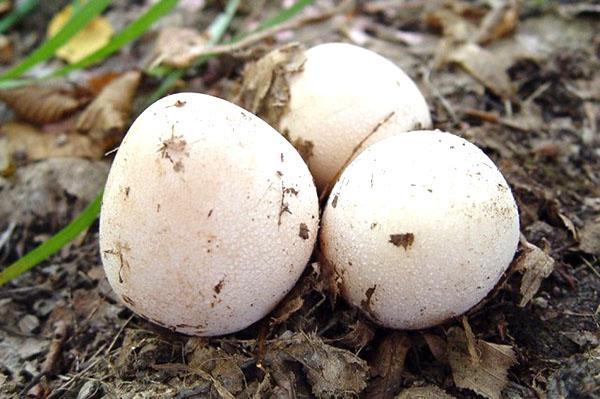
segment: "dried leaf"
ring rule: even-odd
[[[92,53],[108,44],[114,32],[111,25],[106,18],[100,16],[91,21],[86,27],[82,29],[65,44],[57,50],[56,55],[70,63],[76,63]],[[73,8],[69,5],[53,17],[48,26],[47,36],[52,37],[58,33],[69,20],[73,13]]]
[[[210,37],[205,33],[201,33],[194,29],[178,27],[166,26],[161,29],[155,42],[149,63],[150,67],[154,67],[163,64],[178,68],[188,68],[197,58],[197,53],[199,49],[204,49],[208,43]]]
[[[397,394],[400,389],[402,380],[401,379],[406,356],[411,346],[410,338],[398,332],[393,332],[384,339],[377,349],[377,351],[371,363],[371,373],[374,378],[368,386],[366,394],[366,398],[392,398]]]
[[[466,43],[458,46],[449,45],[443,52],[442,59],[442,63],[454,63],[460,66],[475,79],[499,96],[505,98],[510,98],[515,92],[514,87],[507,73],[507,71],[510,65],[505,58],[497,56],[494,52],[485,49],[474,43]]]
[[[359,351],[372,341],[374,337],[375,333],[372,327],[361,319],[358,319],[355,323],[349,326],[350,330],[349,332],[337,340],[337,343],[355,350]]]
[[[282,302],[280,306],[274,312],[271,321],[271,325],[277,325],[282,323],[289,319],[290,316],[295,313],[303,307],[304,301],[302,297],[296,296],[297,297],[288,298]]]
[[[0,64],[8,64],[12,62],[14,54],[14,50],[13,45],[11,41],[7,36],[0,34]]]
[[[519,0],[509,0],[496,3],[494,8],[487,14],[483,20],[475,37],[475,42],[482,44],[486,44],[501,38],[514,31],[518,23],[520,10],[519,4]]]
[[[262,118],[273,126],[278,127],[280,119],[287,109],[290,97],[289,88],[289,80],[293,74],[300,72],[305,61],[304,48],[297,43],[290,43],[267,54],[256,62],[248,65],[244,71],[244,78],[241,90],[237,98],[236,102],[246,109]]]
[[[90,98],[88,93],[81,89],[74,86],[60,84],[58,85],[40,85],[28,86],[14,89],[0,90],[0,99],[8,105],[22,120],[36,124],[45,124],[58,121],[73,113],[89,102]]]
[[[422,387],[414,387],[403,390],[395,399],[454,399],[454,397],[448,394],[437,386],[429,385]]]
[[[105,150],[114,146],[120,141],[129,121],[132,105],[141,77],[140,71],[132,71],[126,73],[107,84],[96,98],[81,114],[77,122],[77,130],[82,133],[86,133]]]
[[[287,392],[294,392],[293,386],[289,386],[293,380],[288,376],[293,372],[286,363],[293,362],[299,362],[303,368],[314,395],[319,398],[326,398],[342,396],[356,396],[366,387],[366,383],[368,367],[365,361],[348,351],[325,344],[319,337],[297,333],[287,337],[281,337],[270,346],[263,362],[273,371],[273,377],[281,387],[280,380],[284,385]]]
[[[77,134],[59,134],[45,133],[31,125],[19,123],[6,123],[0,132],[0,137],[4,137],[0,144],[3,148],[0,149],[0,153],[4,153],[10,159],[14,159],[32,161],[58,157],[77,157],[93,159],[101,159],[104,153],[89,137]]]
[[[580,232],[580,241],[579,248],[583,251],[593,255],[600,256],[600,219],[596,219],[586,223],[583,228]]]
[[[508,369],[516,363],[515,355],[511,346],[494,344],[481,340],[476,340],[475,345],[478,361],[469,353],[466,332],[461,328],[455,327],[448,330],[448,357],[452,372],[454,381],[457,387],[469,389],[485,397],[492,399],[500,399],[502,389],[506,386]]]
[[[522,238],[522,243],[523,249],[522,253],[515,262],[514,270],[524,272],[521,282],[520,291],[522,298],[519,304],[520,307],[524,307],[533,297],[537,292],[543,280],[551,274],[554,269],[554,260],[549,254],[549,244],[543,250],[525,240],[527,239]]]
[[[447,343],[442,337],[432,334],[428,333],[423,335],[428,347],[436,360],[443,364],[448,364]]]
[[[236,395],[244,389],[244,375],[240,367],[248,359],[237,353],[229,353],[221,348],[208,345],[208,341],[206,338],[194,337],[188,340],[185,347],[187,363],[194,372],[201,370],[208,373],[228,392]]]
[[[452,41],[464,41],[471,37],[475,34],[477,28],[472,22],[459,15],[447,8],[438,8],[426,14],[425,15],[424,19],[429,28],[441,31],[444,36]]]

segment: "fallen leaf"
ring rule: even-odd
[[[0,153],[5,154],[0,157],[9,157],[7,159],[21,161],[16,163],[22,163],[22,161],[35,161],[49,158],[62,157],[76,157],[94,159],[102,159],[104,151],[100,148],[88,137],[78,134],[66,134],[62,133],[56,134],[43,132],[31,125],[20,123],[10,122],[1,127],[0,133],[0,137],[5,138],[0,141]]]
[[[4,102],[24,121],[36,124],[45,124],[58,121],[72,114],[85,105],[90,101],[90,96],[88,92],[81,88],[71,85],[67,85],[62,84],[44,85],[35,85],[12,89],[0,90],[0,100]]]
[[[122,72],[111,71],[99,74],[94,76],[87,81],[87,88],[93,93],[94,97],[98,95],[106,86],[118,77],[122,76]]]
[[[283,301],[281,305],[277,308],[273,315],[271,319],[271,325],[277,325],[282,323],[289,319],[290,316],[298,311],[303,307],[304,301],[302,297],[293,297]]]
[[[439,362],[443,364],[448,364],[447,343],[442,337],[430,333],[422,334],[425,340],[427,345],[435,359]]]
[[[371,374],[373,378],[368,387],[365,396],[367,398],[392,398],[399,392],[401,385],[405,359],[411,344],[410,339],[406,336],[399,332],[393,332],[385,337],[379,346],[371,363]]]
[[[65,44],[56,51],[56,55],[70,63],[75,63],[108,44],[114,32],[111,25],[106,18],[99,16],[92,20],[86,27],[82,29]],[[47,35],[50,38],[57,34],[69,20],[73,14],[73,7],[69,5],[53,17],[48,26]]]
[[[482,47],[474,43],[467,43],[456,46],[447,42],[441,53],[441,64],[453,63],[458,65],[483,85],[499,96],[505,98],[511,98],[516,90],[507,72],[511,59],[506,59],[498,56],[493,52]]]
[[[486,44],[501,38],[514,31],[519,21],[520,8],[520,4],[518,0],[509,0],[495,3],[492,9],[484,18],[475,36],[475,42],[482,44]]]
[[[454,399],[454,397],[448,394],[437,386],[428,385],[423,387],[414,387],[403,390],[395,399]]]
[[[327,398],[345,396],[356,396],[365,389],[368,369],[366,362],[349,351],[325,344],[318,336],[295,333],[288,336],[282,336],[269,347],[265,356],[264,364],[273,370],[273,376],[280,386],[279,380],[286,385],[285,390],[293,393],[293,387],[289,387],[293,380],[288,374],[294,372],[286,364],[290,362],[297,362],[301,364],[314,394],[317,398]]]
[[[375,333],[372,327],[364,321],[359,318],[355,323],[349,326],[350,331],[336,341],[339,344],[350,348],[356,351],[362,350],[365,346],[371,342],[375,335]]]
[[[246,66],[242,86],[239,94],[235,101],[244,108],[260,117],[275,127],[279,125],[279,120],[287,109],[290,96],[288,81],[292,75],[301,71],[305,60],[304,49],[299,43],[290,43],[267,54],[256,62]]]
[[[148,62],[149,68],[164,64],[177,68],[188,68],[197,58],[197,54],[198,48],[203,48],[207,46],[210,37],[205,33],[201,33],[194,29],[182,27],[167,26],[161,29],[156,40]]]
[[[477,28],[473,21],[470,21],[459,15],[449,8],[443,7],[432,10],[424,15],[424,20],[428,27],[437,31],[441,31],[444,37],[454,42],[459,41],[466,41],[475,34]]]
[[[220,348],[201,344],[207,342],[201,338],[199,345],[194,345],[195,349],[186,356],[190,369],[195,370],[201,370],[208,373],[223,386],[223,388],[232,394],[238,394],[244,387],[244,374],[240,367],[247,359],[241,355],[236,353],[231,354]],[[193,338],[190,340],[197,340],[197,338]]]
[[[123,135],[128,124],[135,95],[140,82],[141,76],[140,72],[136,71],[130,71],[113,80],[105,86],[96,98],[81,114],[78,119],[76,128],[81,133],[85,133],[104,150],[110,149],[119,143]]]
[[[14,50],[13,45],[11,41],[7,36],[0,34],[0,64],[8,64],[12,62],[14,54]]]
[[[464,329],[455,326],[448,331],[448,357],[454,381],[457,387],[469,389],[482,396],[492,399],[500,399],[502,390],[507,384],[508,369],[516,363],[515,355],[511,346],[494,344],[481,340],[475,340],[475,347],[477,354],[477,359],[473,358],[468,349],[467,336]]]
[[[579,248],[583,251],[593,255],[600,256],[600,218],[585,223],[579,234],[580,241]]]
[[[515,260],[514,270],[524,272],[521,282],[520,291],[522,298],[518,305],[523,308],[533,297],[538,291],[542,281],[551,274],[554,269],[554,260],[549,254],[549,244],[546,243],[544,250],[530,243],[522,236],[522,254]]]
[[[3,14],[9,11],[13,8],[13,1],[7,0],[0,2],[0,14]]]

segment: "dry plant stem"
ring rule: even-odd
[[[54,373],[57,364],[60,357],[63,345],[67,337],[69,326],[66,320],[58,320],[54,325],[54,331],[52,340],[49,347],[48,353],[41,367],[39,378],[49,375]],[[34,397],[38,397],[44,393],[45,389],[41,381],[28,390],[28,395],[33,395]]]
[[[301,17],[295,18],[273,27],[251,34],[240,40],[234,43],[214,46],[210,47],[202,46],[192,47],[186,55],[176,60],[166,61],[165,63],[176,68],[187,68],[195,60],[201,57],[219,55],[239,51],[282,31],[295,29],[308,24],[320,22],[328,19],[340,13],[349,11],[354,8],[354,0],[345,0],[338,5],[330,8],[317,15]]]

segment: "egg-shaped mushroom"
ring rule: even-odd
[[[458,136],[438,131],[421,131],[397,134],[374,144],[361,153],[344,171],[332,190],[323,214],[320,242],[325,259],[335,271],[343,296],[352,304],[362,309],[372,320],[386,327],[401,329],[418,329],[432,326],[465,312],[482,300],[498,281],[513,259],[519,239],[519,220],[517,206],[507,183],[496,166],[479,148]]]
[[[100,243],[102,260],[110,284],[126,305],[143,317],[160,325],[182,333],[208,336],[225,334],[242,329],[265,316],[292,287],[301,274],[311,255],[317,234],[319,210],[315,186],[306,165],[296,150],[276,131],[257,117],[229,102],[200,93],[181,93],[166,97],[154,103],[137,118],[124,138],[112,165],[104,194],[100,223]]]
[[[298,149],[305,158],[314,177],[318,189],[322,190],[329,184],[333,184],[341,169],[357,154],[369,145],[398,132],[431,128],[430,112],[423,96],[411,78],[391,61],[368,49],[345,43],[326,43],[310,48],[304,53],[305,59],[301,69],[289,77],[289,104],[277,127]]]

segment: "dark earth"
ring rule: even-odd
[[[308,398],[353,397],[376,398],[600,398],[600,135],[600,6],[594,1],[402,1],[370,0],[342,3],[323,0],[304,10],[296,29],[280,31],[188,70],[174,90],[198,91],[233,100],[240,90],[244,69],[272,49],[293,41],[308,47],[321,42],[344,41],[367,47],[393,60],[415,80],[429,102],[435,128],[455,133],[478,145],[497,163],[512,189],[519,206],[522,236],[517,257],[499,284],[483,302],[464,316],[424,331],[391,331],[376,326],[359,310],[351,308],[340,297],[317,251],[295,288],[269,317],[236,334],[213,339],[179,335],[136,316],[117,300],[104,275],[98,250],[98,223],[37,267],[0,288],[0,398]],[[190,27],[201,31],[222,11],[225,1],[183,1],[140,39],[107,60],[48,87],[1,93],[0,168],[0,265],[7,266],[51,236],[81,212],[103,187],[112,155],[103,155],[117,146],[132,119],[143,110],[152,91],[161,83],[159,77],[129,71],[147,70],[147,61],[163,50],[155,47],[159,33],[167,27]],[[44,40],[47,23],[67,2],[43,2],[7,35],[11,53],[0,52],[4,68],[16,63]],[[101,97],[129,117],[100,130],[94,122],[78,124],[77,116],[113,82],[123,83],[118,96]],[[246,31],[289,1],[242,2],[228,34]],[[116,31],[137,18],[146,6],[146,1],[114,1],[105,14]],[[49,111],[49,103],[58,91],[77,102],[70,110]],[[31,71],[34,76],[63,64],[56,59]],[[412,237],[390,237],[391,243],[408,248]]]

